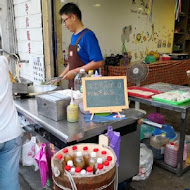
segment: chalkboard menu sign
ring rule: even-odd
[[[83,101],[84,109],[85,111],[89,111],[92,113],[113,112],[119,112],[123,110],[121,109],[125,109],[128,108],[128,102],[127,85],[127,81],[125,76],[117,76],[115,77],[95,77],[97,78],[90,77],[82,78],[83,96]]]

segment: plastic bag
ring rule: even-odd
[[[121,139],[120,134],[119,132],[114,132],[112,127],[110,126],[108,126],[108,129],[106,134],[105,135],[109,137],[110,143],[110,145],[109,145],[114,151],[117,157],[117,166],[119,166],[119,159],[120,147],[120,143]]]
[[[167,124],[163,124],[163,128],[162,129],[156,128],[153,133],[153,136],[160,135],[163,133],[166,134],[166,137],[171,140],[174,140],[177,136],[177,135],[173,127]]]
[[[153,157],[152,150],[149,149],[145,144],[141,143],[140,146],[140,160],[139,173],[138,175],[133,177],[133,180],[137,181],[144,180],[148,178],[152,170],[153,161]]]
[[[48,166],[48,175],[50,179],[52,178],[52,174],[51,163],[51,159],[56,152],[55,149],[54,145],[50,143],[46,143],[46,155]]]
[[[30,141],[27,141],[23,144],[22,149],[22,162],[23,166],[33,166],[35,167],[35,171],[39,170],[38,169],[38,166],[34,158],[37,153],[39,150],[39,148],[36,142],[36,137],[32,137]]]
[[[48,164],[46,154],[46,144],[44,143],[42,143],[40,149],[40,151],[36,154],[35,159],[39,167],[40,172],[41,180],[42,187],[45,187],[46,185],[47,180],[48,176]]]

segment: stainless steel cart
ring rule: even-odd
[[[57,122],[38,114],[37,109],[37,104],[35,98],[29,99],[16,99],[15,102],[18,112],[26,118],[27,122],[27,129],[28,127],[33,130],[51,142],[57,147],[61,149],[66,146],[78,143],[85,142],[93,142],[97,143],[99,134],[106,133],[108,125],[111,125],[115,131],[119,131],[121,135],[120,155],[119,177],[119,182],[124,181],[138,174],[139,170],[139,163],[140,145],[139,128],[137,127],[137,123],[138,119],[144,116],[145,112],[134,110],[136,109],[130,109],[124,110],[124,114],[126,115],[126,119],[118,121],[102,123],[96,123],[92,122],[86,123],[84,120],[84,115],[80,114],[79,122],[75,123],[68,123],[67,120],[62,120]]]
[[[163,160],[155,160],[154,162],[161,167],[170,171],[177,174],[177,176],[180,176],[185,172],[190,169],[190,166],[184,168],[183,165],[183,153],[184,149],[185,131],[187,123],[187,113],[189,112],[190,108],[190,103],[188,103],[182,106],[177,106],[164,103],[155,101],[152,99],[145,99],[137,97],[129,97],[129,100],[142,103],[148,105],[150,105],[156,107],[156,111],[159,112],[160,112],[160,108],[162,108],[173,111],[182,113],[181,114],[181,122],[180,137],[179,150],[178,157],[178,161],[177,168],[174,168],[170,166],[165,164]],[[157,90],[164,92],[166,92],[172,90],[180,90],[190,92],[190,88],[188,87],[178,85],[174,85],[165,83],[155,83],[153,84],[152,84],[144,86],[144,87]]]

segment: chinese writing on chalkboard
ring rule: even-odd
[[[88,88],[89,91],[87,92],[87,96],[114,96],[116,91],[117,90],[121,90],[122,86],[121,82],[119,80],[115,85],[114,81],[110,81],[112,80],[108,81],[98,81],[95,83],[89,83]]]
[[[108,79],[104,80],[100,79],[102,80],[89,80],[85,81],[86,93],[87,107],[99,107],[118,106],[123,106],[126,104],[125,99],[124,80],[120,79]]]

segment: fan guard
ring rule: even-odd
[[[148,65],[142,62],[134,62],[130,64],[129,65],[127,68],[127,79],[132,83],[133,83],[137,84],[143,81],[147,78],[149,71],[149,69]]]

